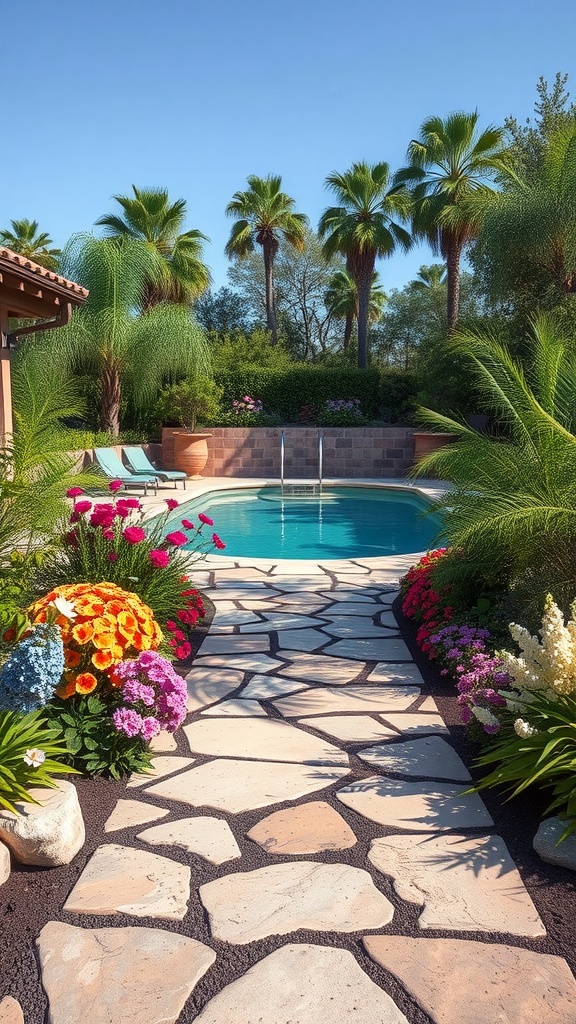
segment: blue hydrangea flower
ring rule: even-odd
[[[38,709],[47,703],[54,695],[54,689],[60,683],[64,669],[64,651],[60,631],[55,624],[42,623],[35,626],[32,633],[16,647],[0,670],[0,709],[25,713]]]

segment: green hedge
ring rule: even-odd
[[[371,420],[382,418],[391,423],[406,422],[410,417],[416,387],[413,373],[373,368],[362,370],[351,368],[335,369],[297,363],[284,369],[261,368],[253,366],[240,367],[235,371],[215,371],[216,382],[223,389],[222,410],[229,409],[233,400],[247,395],[261,400],[267,412],[276,413],[285,421],[296,422],[302,406],[321,406],[329,399],[360,399],[364,416]]]

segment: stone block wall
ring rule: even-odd
[[[412,464],[414,456],[413,428],[404,427],[362,427],[336,428],[323,428],[323,477],[328,478],[359,478],[402,477]],[[242,428],[214,427],[208,440],[209,459],[202,476],[207,477],[229,477],[280,478],[281,427]],[[285,478],[317,479],[318,475],[318,445],[319,429],[314,427],[285,427]],[[162,428],[162,467],[168,469],[174,468],[173,428]]]

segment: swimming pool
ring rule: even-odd
[[[430,548],[442,525],[437,515],[422,516],[429,506],[427,499],[411,490],[391,487],[380,488],[347,486],[326,488],[321,497],[282,497],[278,487],[251,488],[209,492],[179,506],[178,517],[192,518],[202,511],[214,521],[214,529],[226,543],[226,556],[318,560],[369,557],[415,553]],[[169,528],[174,529],[175,517]]]

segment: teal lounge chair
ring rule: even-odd
[[[140,473],[136,474],[129,472],[123,464],[114,449],[106,448],[95,448],[94,453],[95,459],[99,467],[107,478],[121,480],[125,487],[132,486],[143,487],[146,496],[148,487],[151,487],[155,493],[158,485],[158,480],[156,476],[149,473],[145,474]]]
[[[184,490],[186,487],[187,473],[180,471],[169,471],[156,469],[149,460],[147,455],[141,447],[130,447],[123,447],[123,454],[130,469],[136,473],[152,474],[164,481],[173,482],[176,489],[178,481],[182,481]]]

